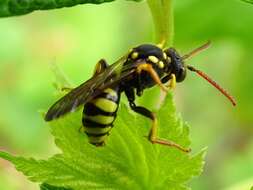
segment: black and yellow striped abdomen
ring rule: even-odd
[[[110,131],[113,126],[113,123],[116,117],[117,112],[118,108],[118,104],[120,99],[120,95],[118,87],[114,87],[116,88],[109,88],[105,89],[102,93],[92,100],[84,105],[82,124],[83,123],[85,133],[88,135],[89,141],[92,144],[99,146],[103,145],[106,138],[109,134]]]

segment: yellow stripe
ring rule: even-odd
[[[112,101],[105,98],[99,98],[95,99],[91,102],[97,107],[106,112],[115,112],[118,106],[115,102]]]
[[[114,116],[105,116],[101,115],[91,116],[87,116],[86,114],[86,118],[101,124],[106,125],[111,124],[114,120]]]
[[[96,127],[85,127],[85,131],[90,134],[101,134],[109,132],[111,130],[111,126],[109,126],[104,128]]]
[[[118,95],[116,91],[110,88],[108,88],[104,90],[104,92],[110,94],[112,96],[113,96],[117,97]]]

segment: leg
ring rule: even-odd
[[[162,84],[161,80],[160,79],[160,78],[156,72],[153,68],[152,65],[145,63],[146,64],[142,64],[137,67],[137,73],[139,73],[140,74],[143,70],[148,72],[152,78],[161,88],[161,89],[167,93],[168,90],[166,86]]]
[[[184,152],[190,152],[190,149],[183,148],[183,147],[175,143],[175,142],[163,139],[161,139],[158,137],[157,136],[158,127],[157,123],[157,119],[154,113],[151,112],[147,109],[143,107],[137,106],[133,103],[130,103],[130,108],[131,106],[132,110],[142,115],[151,119],[152,121],[152,126],[148,136],[149,141],[154,144],[160,144],[168,146],[174,147]]]
[[[69,93],[67,92],[69,92],[74,89],[70,87],[63,87],[62,86],[61,91]]]
[[[93,76],[95,76],[104,71],[108,66],[107,62],[103,59],[99,60],[95,67],[94,73]]]
[[[95,67],[94,73],[93,76],[94,76],[104,71],[108,66],[107,62],[103,59],[99,60]],[[63,87],[62,86],[61,91],[69,93],[67,92],[70,92],[72,89],[73,91],[73,88],[67,87]]]
[[[152,126],[149,133],[148,138],[151,143],[158,144],[166,145],[169,146],[174,147],[184,152],[190,152],[190,149],[186,149],[172,141],[161,139],[160,140],[157,136],[158,125],[157,124],[157,119],[154,113],[143,107],[137,106],[135,105],[134,100],[135,99],[134,95],[134,91],[133,89],[129,89],[125,91],[127,97],[129,101],[130,106],[133,111],[151,119],[152,121]]]
[[[165,84],[166,88],[167,86],[168,88],[173,90],[174,88],[175,90],[176,84],[176,78],[175,74],[170,74],[172,75],[168,75],[163,78],[162,77],[162,81],[161,79],[162,83],[167,83],[169,80],[169,84]]]
[[[72,89],[73,91],[73,89],[70,84],[62,84],[55,82],[54,81],[53,85],[58,92],[59,90],[59,93],[64,93],[62,94],[69,93]]]

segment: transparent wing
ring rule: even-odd
[[[98,95],[106,88],[118,83],[126,78],[134,72],[138,62],[124,65],[127,59],[128,55],[125,55],[113,64],[108,67],[105,71],[93,77],[79,86],[75,88],[56,102],[56,103],[52,105],[45,116],[45,120],[48,121],[55,119],[69,112],[72,112],[76,110],[78,106],[82,105],[86,103]]]

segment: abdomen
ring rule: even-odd
[[[89,102],[85,104],[83,112],[83,116],[82,121],[85,133],[87,134],[90,143],[99,146],[103,145],[107,136],[108,136],[111,129],[112,129],[114,120],[115,120],[118,108],[118,104],[120,99],[120,95],[118,87],[114,87],[116,88],[109,88],[105,89],[102,93],[95,98]]]

